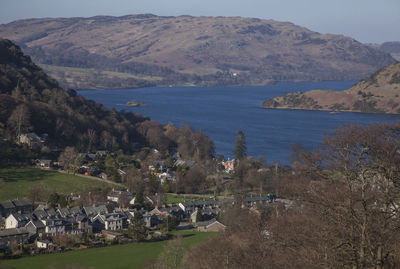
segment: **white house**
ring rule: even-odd
[[[30,221],[30,219],[27,215],[16,213],[12,213],[6,218],[5,223],[5,228],[7,229],[23,227]]]

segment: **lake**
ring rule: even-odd
[[[356,81],[330,81],[326,82],[302,82],[280,83],[275,85],[263,86],[217,87],[161,87],[134,89],[114,90],[79,91],[79,94],[87,98],[103,104],[109,108],[130,111],[145,115],[164,124],[171,122],[179,126],[186,124],[193,126],[196,130],[200,129],[213,140],[216,146],[216,154],[222,154],[226,157],[232,157],[232,151],[238,130],[242,130],[246,138],[248,155],[256,157],[262,156],[266,158],[269,163],[276,161],[286,164],[290,164],[290,147],[298,142],[310,150],[318,146],[326,134],[330,133],[340,126],[346,124],[359,124],[364,125],[383,122],[394,123],[400,120],[400,115],[348,113],[331,114],[325,111],[263,109],[259,107],[263,100],[293,92],[322,89],[344,90],[353,85]],[[133,99],[149,105],[141,107],[129,107],[124,104]]]

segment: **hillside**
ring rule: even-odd
[[[400,41],[393,41],[391,42],[386,42],[382,43],[379,47],[380,50],[391,54],[393,58],[394,58],[398,61],[400,61]]]
[[[146,14],[119,17],[99,16],[88,18],[52,18],[20,20],[8,24],[0,25],[0,37],[9,39],[15,42],[63,86],[77,88],[110,88],[141,87],[157,85],[257,85],[280,81],[348,80],[359,79],[372,73],[376,69],[394,62],[389,54],[362,44],[353,39],[343,36],[317,33],[291,23],[240,17],[193,17],[189,16],[165,17]]]
[[[0,148],[0,165],[4,165],[12,159],[21,161],[25,158],[32,159],[31,152],[19,152],[26,148],[16,145],[17,139],[21,134],[33,132],[39,135],[44,134],[48,135],[47,149],[40,149],[45,152],[61,150],[68,146],[74,146],[78,152],[89,152],[98,150],[121,151],[129,153],[146,146],[157,149],[163,152],[176,152],[178,148],[184,158],[201,160],[211,158],[213,154],[214,146],[212,141],[201,132],[196,133],[190,128],[177,128],[173,126],[164,126],[141,115],[128,112],[118,112],[114,109],[110,110],[102,105],[86,99],[72,90],[66,91],[61,88],[54,79],[48,76],[41,68],[34,64],[28,56],[24,56],[20,48],[8,40],[0,40]]]
[[[349,89],[341,92],[329,90],[315,90],[303,93],[294,93],[264,101],[262,105],[263,108],[278,108],[301,109],[319,110],[342,111],[348,111],[372,113],[383,113],[400,114],[400,63],[395,63],[379,70],[369,77],[356,84]]]

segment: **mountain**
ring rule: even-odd
[[[400,41],[393,41],[391,42],[385,42],[380,45],[379,48],[381,51],[389,53],[393,56],[392,57],[399,61],[400,61]]]
[[[317,33],[291,23],[240,17],[194,17],[190,16],[164,17],[147,14],[118,17],[100,16],[85,18],[52,18],[20,20],[6,24],[0,25],[0,37],[10,39],[17,44],[63,86],[73,88],[88,88],[92,89],[178,85],[261,85],[277,81],[353,80],[362,78],[372,73],[376,69],[396,62],[389,54],[345,36]]]
[[[103,149],[115,152],[121,150],[126,153],[131,153],[143,147],[157,148],[162,153],[179,151],[183,158],[196,160],[212,158],[214,146],[212,141],[201,132],[194,132],[190,127],[178,128],[172,125],[164,126],[144,116],[128,112],[118,112],[114,109],[108,109],[102,105],[78,95],[74,90],[64,91],[54,79],[50,77],[27,56],[22,53],[21,49],[10,41],[2,39],[0,45],[0,163],[11,156],[21,157],[14,154],[18,150],[16,143],[21,134],[33,132],[39,135],[47,133],[49,146],[45,151],[58,150],[68,146],[73,146],[80,152],[88,152]]]
[[[303,93],[292,93],[264,101],[262,105],[263,108],[277,108],[300,109],[319,110],[342,111],[347,111],[373,113],[383,113],[400,114],[400,62],[388,66],[379,70],[369,77],[356,84],[349,89],[344,91],[320,90],[314,90]]]

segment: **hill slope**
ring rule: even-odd
[[[65,86],[81,88],[99,88],[109,85],[110,88],[159,85],[204,85],[265,84],[272,81],[315,80],[338,80],[359,79],[368,75],[378,68],[394,62],[393,58],[388,54],[344,36],[317,33],[291,23],[238,17],[193,17],[189,16],[163,17],[147,14],[118,17],[102,16],[87,18],[55,18],[20,20],[0,26],[0,37],[12,40],[21,46],[26,54],[30,55]],[[102,71],[112,71],[118,73],[108,79],[109,83],[96,83],[103,75]],[[83,68],[92,70],[83,77],[76,72],[61,67]],[[135,76],[122,76],[128,73]]]
[[[0,149],[0,164],[7,163],[11,156],[18,136],[23,133],[32,132],[39,134],[48,134],[49,144],[52,148],[61,149],[67,146],[73,146],[80,152],[88,152],[100,149],[113,151],[122,150],[127,153],[132,152],[139,146],[149,146],[164,152],[174,152],[178,149],[184,158],[199,160],[213,158],[214,143],[201,132],[196,133],[190,128],[177,128],[172,125],[164,126],[141,115],[125,112],[118,112],[114,109],[110,110],[102,105],[86,99],[72,90],[66,91],[59,87],[56,81],[45,74],[45,72],[31,61],[30,57],[24,56],[20,48],[8,40],[0,40]]]
[[[303,93],[292,93],[281,97],[277,97],[263,102],[262,107],[267,108],[282,108],[299,109],[322,110],[345,111],[349,111],[373,113],[385,113],[400,114],[400,63],[395,63],[379,70],[369,77],[352,86],[350,89],[340,92],[328,90],[315,90]]]

